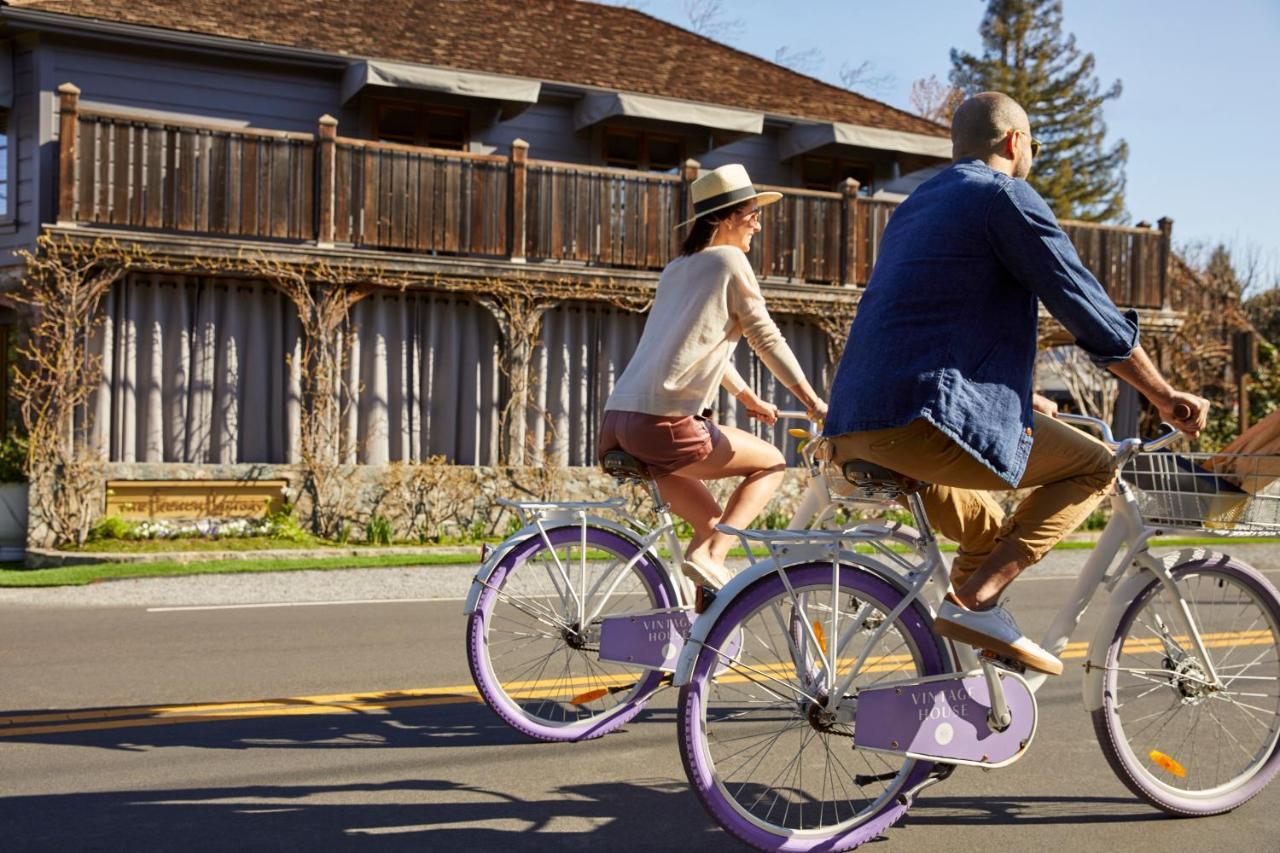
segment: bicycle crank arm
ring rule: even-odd
[[[1003,731],[993,731],[988,721],[993,706],[985,674],[977,671],[965,675],[953,674],[899,682],[858,692],[854,721],[854,742],[858,748],[953,764],[989,767],[1007,766],[1023,755],[1034,737],[1037,715],[1036,701],[1025,680],[1014,672],[997,672],[1011,720]]]
[[[569,700],[569,704],[578,705],[586,705],[606,696],[628,692],[635,688],[641,681],[637,681],[605,688],[599,688],[582,693]],[[659,680],[656,686],[660,688],[670,686],[672,682],[672,675],[668,673]]]

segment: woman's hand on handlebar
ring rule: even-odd
[[[772,426],[778,420],[778,407],[762,399],[750,389],[745,389],[737,397],[738,401],[745,407],[749,417]]]
[[[1194,439],[1206,425],[1209,409],[1209,400],[1184,392],[1172,391],[1166,398],[1154,402],[1163,420]]]
[[[1033,411],[1038,412],[1049,417],[1056,417],[1059,410],[1057,403],[1052,400],[1037,393],[1032,393],[1032,407]]]

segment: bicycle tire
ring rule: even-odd
[[[1265,733],[1257,733],[1258,720],[1244,725],[1254,730],[1247,744],[1223,722],[1214,706],[1221,701],[1225,713],[1237,700],[1208,691],[1201,683],[1203,668],[1186,649],[1152,605],[1164,584],[1155,578],[1127,606],[1114,631],[1103,663],[1103,705],[1092,713],[1094,729],[1106,760],[1122,782],[1138,797],[1166,813],[1186,817],[1218,815],[1233,810],[1260,793],[1280,768],[1280,681],[1272,682],[1271,717]],[[1243,676],[1238,664],[1225,664],[1237,647],[1256,646],[1263,649],[1253,662],[1272,674],[1248,677],[1260,679],[1280,677],[1280,594],[1260,573],[1240,561],[1220,556],[1189,561],[1170,569],[1178,584],[1203,588],[1206,578],[1220,597],[1218,604],[1192,600],[1192,612],[1212,660],[1216,647],[1229,649],[1214,666],[1229,685]],[[1217,768],[1221,767],[1222,751],[1248,750],[1255,739],[1254,756],[1241,770],[1200,789],[1180,789],[1178,779],[1206,779],[1207,762],[1186,759],[1187,752],[1203,742],[1208,750],[1216,746]],[[1267,624],[1241,632],[1239,627],[1251,625],[1236,615],[1233,630],[1218,631],[1218,611],[1232,605],[1241,610],[1240,602],[1228,597],[1228,584],[1251,597],[1259,606],[1259,617]],[[1144,734],[1159,718],[1148,724],[1142,713],[1149,705],[1158,712],[1163,697],[1170,701],[1165,721],[1150,739]],[[1163,740],[1178,742],[1178,726],[1164,734],[1178,711],[1180,727],[1193,720],[1176,748],[1159,749]],[[1222,733],[1196,730],[1205,717],[1217,721]],[[1162,656],[1163,675],[1157,673],[1154,661]],[[1258,713],[1249,709],[1246,715],[1233,714],[1231,720]],[[1200,612],[1211,611],[1202,623]]]
[[[868,807],[850,819],[829,827],[805,828],[802,813],[797,826],[771,825],[736,799],[746,788],[746,781],[739,783],[737,796],[728,791],[738,780],[729,781],[727,764],[718,769],[708,733],[707,712],[715,685],[729,680],[723,675],[712,678],[719,656],[716,651],[734,631],[744,631],[744,648],[760,638],[747,623],[772,602],[790,594],[778,573],[770,573],[739,593],[715,621],[695,662],[690,681],[681,690],[678,706],[681,757],[691,786],[714,821],[740,841],[761,850],[779,851],[850,850],[872,839],[901,819],[911,804],[900,795],[925,779],[935,765],[910,759],[886,760],[885,766],[898,768],[893,779]],[[908,651],[915,676],[935,675],[951,670],[950,659],[931,629],[931,618],[921,603],[915,602],[899,615],[892,628]],[[840,596],[855,596],[859,605],[872,602],[880,614],[887,614],[901,601],[902,592],[872,571],[847,564],[839,572]],[[832,570],[831,563],[811,563],[785,568],[793,590],[831,590]],[[794,631],[794,622],[781,618],[780,635]],[[779,654],[781,668],[793,663],[794,655]],[[833,804],[834,819],[840,819],[839,804]],[[825,802],[819,808],[819,822],[825,813]],[[733,714],[716,722],[723,727]],[[789,796],[796,788],[795,784],[786,786]],[[841,750],[854,742],[840,741]],[[833,777],[832,792],[837,784],[844,784]],[[910,678],[914,673],[904,671],[901,677]],[[856,774],[849,780],[858,786]]]
[[[593,660],[594,649],[573,646],[563,630],[558,642],[550,632],[552,615],[544,616],[543,637],[508,639],[525,647],[514,652],[523,653],[537,644],[531,667],[518,660],[512,668],[495,666],[492,635],[500,619],[515,619],[497,611],[512,600],[503,593],[524,568],[529,573],[538,554],[548,552],[547,541],[555,548],[581,547],[584,531],[577,525],[548,530],[546,541],[537,533],[510,549],[492,573],[467,624],[467,656],[473,680],[484,702],[507,724],[533,739],[550,742],[573,742],[600,737],[623,726],[638,714],[651,694],[661,686],[662,673]],[[678,597],[663,566],[647,553],[630,570],[646,600],[636,602],[633,611],[673,607]],[[613,565],[636,554],[639,545],[611,530],[588,526],[584,535],[588,548],[614,556]],[[537,671],[538,653],[548,661],[563,653],[564,673],[546,687],[546,663]],[[586,692],[620,691],[626,695],[608,692],[590,701],[575,706],[569,701]],[[529,605],[528,611],[543,615],[545,606]],[[525,611],[516,611],[536,624],[539,620]],[[531,680],[512,673],[523,668]],[[610,616],[628,610],[612,610]]]

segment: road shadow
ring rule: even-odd
[[[22,851],[111,850],[239,851],[308,849],[315,851],[371,850],[386,851],[484,851],[611,850],[640,852],[674,850],[725,851],[742,849],[711,824],[685,785],[668,781],[569,785],[551,789],[545,797],[524,800],[498,791],[433,779],[326,785],[217,787],[13,797],[6,799],[6,815],[0,818],[0,831]]]
[[[975,797],[936,797],[927,794],[917,799],[901,825],[938,826],[999,825],[1008,826],[1096,824],[1167,820],[1172,818],[1132,797],[1063,796]]]
[[[83,719],[66,725],[69,730],[57,731],[58,724],[31,725],[21,734],[0,727],[0,746],[13,743],[58,744],[95,748],[133,750],[158,747],[191,747],[228,750],[268,748],[296,749],[319,748],[332,750],[346,748],[499,746],[536,743],[503,723],[488,707],[476,701],[461,701],[451,704],[389,708],[375,712],[357,708],[347,713],[307,713],[306,707],[298,707],[299,714],[175,718],[156,715],[120,720]]]
[[[289,749],[321,748],[326,749],[385,747],[419,748],[480,746],[487,747],[540,743],[512,729],[487,706],[470,696],[432,697],[432,704],[396,693],[387,693],[377,698],[388,703],[381,710],[353,704],[344,714],[311,707],[318,703],[295,699],[263,700],[286,709],[286,713],[274,714],[247,709],[241,717],[229,712],[204,717],[171,712],[114,717],[97,716],[122,709],[69,709],[35,712],[0,712],[0,719],[14,720],[8,727],[0,726],[0,746],[7,743],[59,744],[108,749],[137,750],[146,748],[183,746],[214,749],[278,748]],[[670,726],[674,732],[675,708],[660,706],[644,710],[623,729],[640,725]],[[21,714],[38,713],[43,721],[22,727]],[[63,715],[78,715],[64,721],[54,719]]]

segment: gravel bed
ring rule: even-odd
[[[77,587],[31,588],[0,588],[0,605],[21,605],[37,607],[129,607],[204,606],[364,600],[464,599],[477,566],[473,563],[411,567],[286,571],[111,580]],[[1083,550],[1053,551],[1039,564],[1024,577],[1072,576],[1091,552]],[[1270,570],[1280,567],[1280,544],[1231,543],[1228,550],[1259,569]],[[735,567],[745,566],[745,560],[734,560]],[[1154,549],[1158,553],[1172,549]]]

